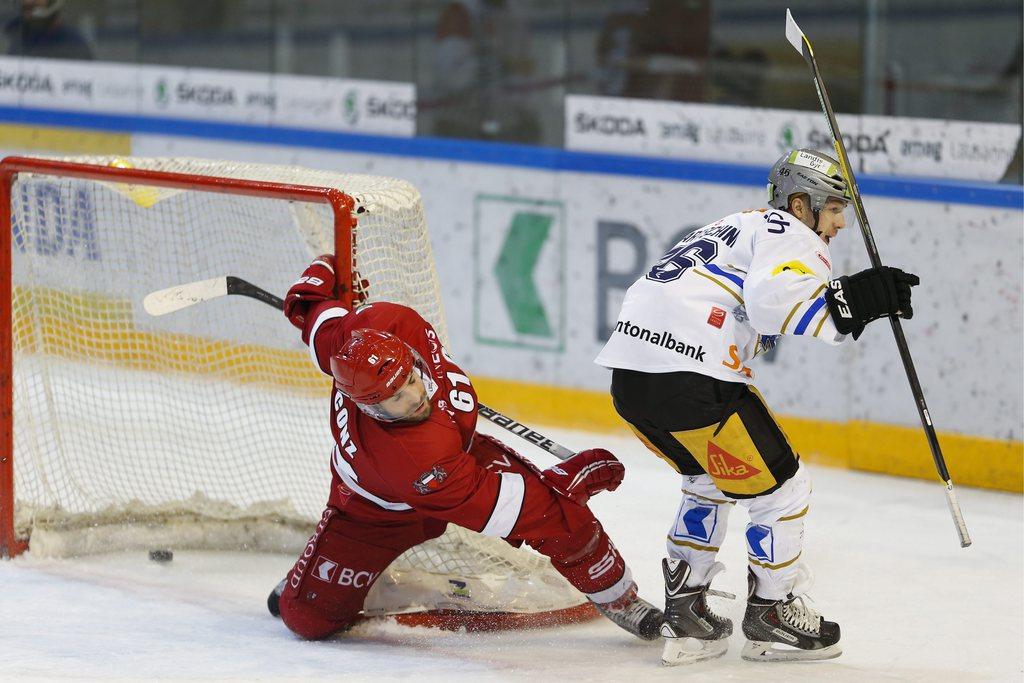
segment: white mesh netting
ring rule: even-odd
[[[299,552],[320,516],[328,491],[331,438],[326,420],[330,382],[313,367],[295,329],[274,309],[247,298],[224,297],[159,318],[147,316],[140,303],[147,293],[173,285],[231,274],[282,295],[314,255],[334,250],[333,220],[328,205],[188,190],[84,180],[22,172],[12,187],[15,526],[18,537],[29,538],[32,553],[68,555],[118,548],[243,548]],[[370,300],[391,300],[415,307],[447,339],[437,279],[419,193],[412,185],[398,180],[287,167],[184,159],[77,158],[76,162],[337,188],[356,199],[356,268],[370,283]],[[509,611],[538,609],[523,598],[545,586],[544,608],[581,600],[540,556],[451,526],[447,536],[406,553],[381,588],[426,572],[507,580],[491,596]]]

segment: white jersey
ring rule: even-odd
[[[615,328],[595,362],[602,366],[655,373],[689,371],[728,381],[750,382],[753,374],[746,362],[773,347],[781,334],[813,337],[834,345],[846,339],[836,329],[823,296],[832,273],[828,245],[806,225],[784,210],[764,209],[733,214],[689,234],[627,290]]]

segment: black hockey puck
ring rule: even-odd
[[[173,560],[173,552],[168,549],[149,550],[149,559],[154,562],[163,563],[169,562]]]

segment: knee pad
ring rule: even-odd
[[[800,559],[803,547],[804,518],[809,508],[810,483],[802,466],[797,474],[781,488],[767,496],[753,500],[749,507],[751,520],[745,534],[750,565],[757,580],[757,595],[763,598],[777,600],[784,599],[794,591],[801,571]]]
[[[600,525],[595,521],[592,531],[580,535],[579,539],[570,546],[550,547],[538,549],[550,558],[554,568],[561,574],[579,591],[590,596],[598,593],[607,598],[606,593],[620,593],[625,590],[618,585],[628,573],[624,560]],[[600,601],[605,602],[616,599],[618,595]]]
[[[294,595],[281,595],[279,603],[280,617],[287,627],[294,633],[303,639],[312,640],[320,640],[345,630],[350,627],[358,618],[359,608],[355,609],[349,618],[330,618],[320,609]]]
[[[706,498],[686,492],[679,506],[676,517],[667,537],[667,548],[669,557],[685,560],[692,570],[686,584],[690,586],[702,585],[711,569],[726,532],[728,516],[734,504],[729,502]]]
[[[287,576],[279,601],[280,616],[289,629],[305,639],[321,639],[345,629],[357,620],[367,594],[378,576],[404,548],[375,546],[352,537],[366,530],[365,525],[347,520],[343,514],[332,508],[327,508],[301,555]],[[422,525],[411,525],[408,531],[410,546],[423,539]]]

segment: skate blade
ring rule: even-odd
[[[715,640],[703,640],[686,637],[679,638],[665,638],[665,642],[662,657],[663,666],[673,666],[689,664],[719,657],[725,654],[728,648],[728,642],[726,638]]]
[[[788,649],[774,647],[778,643],[759,641],[747,641],[741,653],[742,660],[751,661],[802,661],[825,660],[835,658],[842,654],[842,648],[840,642],[824,648],[814,650]]]

